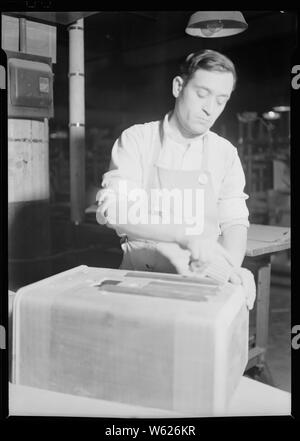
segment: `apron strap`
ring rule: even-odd
[[[158,134],[155,135],[154,140],[154,145],[152,153],[151,161],[147,172],[145,174],[144,187],[147,192],[148,193],[152,185],[154,179],[155,171],[155,166],[160,154],[161,148],[163,141],[163,121],[159,121],[159,127]]]
[[[203,152],[201,164],[201,172],[209,171],[208,170],[208,149],[209,151],[208,144],[208,133],[203,136],[203,148],[202,152]]]

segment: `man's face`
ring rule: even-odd
[[[176,77],[173,82],[173,93],[176,98],[175,108],[174,110],[178,121],[184,133],[189,136],[195,136],[203,134],[211,127],[222,112],[233,90],[234,80],[232,73],[228,72],[210,71],[199,68],[184,86],[183,81],[181,77]]]

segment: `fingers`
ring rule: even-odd
[[[106,223],[107,223],[107,210],[111,204],[111,202],[108,196],[109,195],[103,194],[99,196],[98,203],[99,204],[96,213],[96,218],[98,223],[102,225]]]
[[[208,265],[207,263],[200,263],[198,259],[197,261],[192,261],[189,265],[189,271],[196,275],[201,277],[205,277],[207,276],[206,272]]]
[[[255,280],[253,275],[250,271],[245,268],[239,268],[238,270],[238,274],[242,280],[242,284],[245,290],[246,300],[246,305],[250,311],[253,307],[255,302],[256,296],[256,287]]]
[[[101,189],[97,192],[96,197],[96,201],[100,202],[101,197],[103,193],[103,189]]]
[[[197,249],[197,257],[201,263],[207,263],[212,262],[221,255],[223,257],[231,264],[232,264],[232,260],[230,255],[229,254],[222,245],[221,246],[218,242],[211,239],[199,239],[197,245],[196,243]]]
[[[183,248],[189,250],[190,254],[190,258],[192,262],[198,262],[198,265],[203,265],[203,264],[212,262],[216,256],[220,254],[224,254],[225,252],[222,246],[215,241],[210,239],[204,239],[197,236],[186,238]]]
[[[96,201],[98,201],[98,204],[101,204],[103,200],[107,197],[108,191],[107,189],[101,189],[97,192],[96,197]]]
[[[99,210],[102,215],[105,216],[105,213],[108,208],[110,204],[108,198],[105,198],[101,203],[100,207],[99,205]]]
[[[190,256],[190,252],[181,248],[178,244],[173,243],[169,243],[159,242],[156,246],[157,251],[167,257],[176,269],[179,274],[184,274],[189,272],[189,268],[188,265]]]
[[[196,261],[200,260],[199,259],[200,253],[199,247],[199,243],[198,239],[194,238],[196,239],[192,239],[188,244],[188,248],[191,254],[191,260]]]
[[[111,189],[107,188],[101,188],[96,195],[96,199],[98,202],[98,204],[101,204],[105,199],[109,197],[109,198],[116,197],[116,196],[115,192]]]
[[[215,250],[214,243],[212,240],[208,239],[203,239],[196,236],[197,237],[192,237],[187,240],[186,247],[190,251],[191,255],[191,260],[194,261],[199,261],[201,265],[202,264],[204,263],[212,260]]]
[[[236,285],[240,285],[242,284],[242,280],[240,276],[235,272],[234,272],[230,275],[229,279],[229,283],[230,282]]]

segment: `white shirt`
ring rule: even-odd
[[[219,224],[221,232],[233,225],[244,225],[249,227],[249,212],[245,201],[249,196],[244,193],[245,181],[244,172],[236,149],[229,141],[213,132],[208,130],[208,169],[211,174],[213,187],[217,200],[219,216]],[[128,190],[136,188],[143,188],[146,174],[149,170],[149,164],[151,163],[153,142],[157,137],[159,129],[160,121],[155,121],[147,123],[134,125],[123,131],[121,135],[113,145],[109,171],[103,175],[101,195],[105,192],[108,196],[119,191],[119,180],[126,180]],[[203,151],[203,135],[195,138],[188,144],[182,144],[173,138],[171,133],[167,113],[163,122],[163,142],[158,161],[159,166],[171,169],[190,170],[200,169]],[[116,222],[108,217],[109,222],[113,224]]]

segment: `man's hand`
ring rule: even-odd
[[[107,224],[112,217],[116,223],[117,209],[117,197],[114,191],[109,189],[103,188],[98,191],[96,198],[98,202],[98,207],[96,213],[96,218],[98,223],[102,225]],[[110,208],[110,219],[108,219],[108,208]]]
[[[206,275],[206,269],[212,267],[216,261],[218,262],[224,262],[227,275],[226,281],[227,281],[233,266],[230,261],[230,257],[228,253],[218,242],[211,239],[204,239],[199,236],[187,236],[179,243],[164,243],[162,242],[157,244],[157,250],[168,258],[175,267],[179,274],[184,274],[191,271],[204,276]],[[222,273],[221,279],[224,281],[224,276]]]
[[[220,284],[228,282],[229,277],[235,265],[230,255],[226,249],[215,240],[201,237],[202,236],[186,236],[181,243],[182,248],[188,249],[190,253],[189,269],[196,275],[203,277],[208,276]]]
[[[181,247],[190,251],[192,264],[190,265],[193,271],[215,278],[220,277],[219,281],[228,274],[227,270],[230,270],[230,265],[232,269],[228,281],[236,285],[241,285],[244,287],[246,295],[246,303],[249,310],[253,308],[256,296],[256,286],[253,274],[245,268],[239,267],[234,263],[231,256],[225,248],[216,241],[209,239],[203,239],[199,236],[185,236],[179,243]]]
[[[190,253],[188,250],[181,247],[176,243],[159,242],[156,246],[157,251],[169,259],[169,260],[176,269],[178,274],[190,274],[189,264],[190,258]]]
[[[244,287],[246,294],[246,303],[249,310],[253,308],[256,296],[256,287],[255,280],[253,275],[249,270],[245,268],[240,267],[234,269],[228,281],[234,284],[240,284]]]
[[[202,237],[198,235],[185,236],[178,241],[178,243],[183,249],[187,249],[191,252],[190,261],[197,263],[198,266],[209,263],[213,262],[217,256],[223,256],[231,265],[235,265],[234,264],[230,255],[223,246],[219,244],[217,240],[210,239]]]

